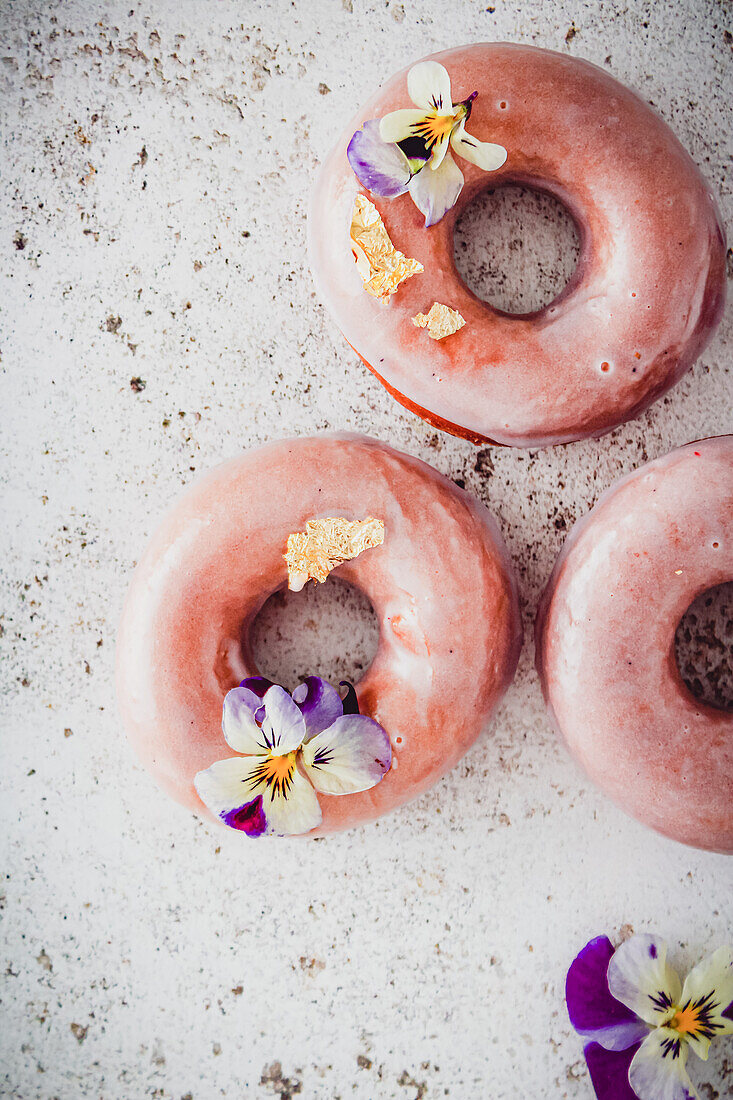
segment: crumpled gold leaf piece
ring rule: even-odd
[[[330,517],[306,522],[306,531],[293,533],[288,536],[285,558],[288,568],[288,588],[293,591],[300,591],[310,578],[323,583],[334,568],[346,561],[354,558],[366,550],[381,545],[384,541],[384,522],[369,516],[366,520],[350,521],[344,518]]]
[[[394,247],[380,215],[374,204],[362,194],[357,194],[354,201],[350,233],[353,255],[366,292],[385,303],[404,280],[424,270],[423,265],[417,260],[406,257]]]
[[[435,302],[427,314],[419,313],[411,319],[417,327],[427,328],[430,339],[442,339],[453,334],[461,329],[466,324],[465,320],[459,312],[441,303]]]

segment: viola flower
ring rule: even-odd
[[[615,950],[605,935],[590,941],[576,957],[567,973],[566,1000],[571,1024],[587,1042],[584,1051],[593,1087],[599,1100],[700,1100],[685,1067],[688,1050],[692,1050],[702,1059],[706,1059],[712,1039],[733,1033],[733,951],[728,947],[719,948],[689,972],[683,986],[675,970],[668,964],[666,944],[655,935],[641,934],[633,936]]]
[[[320,677],[309,677],[290,695],[285,689],[261,677],[251,677],[229,692],[224,699],[222,725],[225,740],[240,756],[220,760],[195,776],[194,785],[204,804],[226,824],[253,837],[265,835],[283,836],[307,833],[321,823],[322,815],[317,793],[343,795],[367,790],[378,784],[391,767],[392,751],[387,732],[375,721],[359,713],[355,690],[349,685],[344,701],[334,687]]]
[[[470,115],[476,91],[459,103],[453,105],[449,75],[444,66],[434,61],[424,61],[415,66],[407,73],[408,92],[416,108],[395,111],[378,120],[368,120],[352,138],[346,151],[350,165],[362,185],[378,197],[393,198],[408,191],[416,205],[425,216],[426,228],[437,223],[456,202],[463,186],[464,176],[449,152],[449,145],[455,153],[486,171],[496,170],[506,162],[507,152],[501,145],[479,141],[466,133],[465,125]]]

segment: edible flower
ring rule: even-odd
[[[571,1024],[586,1041],[584,1052],[597,1100],[700,1100],[685,1068],[689,1049],[706,1060],[712,1039],[733,1033],[733,950],[722,946],[692,969],[682,984],[675,970],[667,962],[667,945],[656,935],[638,934],[624,942],[615,950],[605,935],[591,940],[576,957],[567,973],[566,1000]]]
[[[486,171],[496,170],[506,162],[507,152],[501,145],[479,141],[468,134],[465,129],[477,91],[455,105],[452,101],[449,74],[443,65],[434,61],[423,61],[409,70],[407,81],[408,93],[416,107],[394,111],[380,119],[369,120],[353,136],[346,151],[350,165],[362,185],[377,196],[391,199],[409,191],[415,204],[424,215],[426,228],[437,223],[456,202],[463,187],[464,177],[448,149]]]
[[[359,713],[354,687],[343,682],[348,690],[344,701],[333,686],[319,677],[307,677],[291,695],[282,687],[262,677],[249,677],[227,693],[223,706],[222,730],[227,744],[241,755],[218,761],[195,776],[194,785],[204,804],[227,825],[254,837],[266,835],[286,836],[310,832],[321,823],[322,813],[317,794],[344,795],[367,790],[379,783],[391,767],[392,749],[387,733],[376,721]]]

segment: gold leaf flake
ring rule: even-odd
[[[380,215],[374,204],[363,195],[357,193],[354,202],[350,232],[353,255],[366,292],[385,303],[404,280],[424,270],[423,265],[417,260],[406,257],[394,247]]]
[[[307,521],[305,531],[289,534],[287,542],[287,550],[284,556],[288,566],[288,588],[294,591],[300,591],[310,578],[323,583],[334,568],[346,561],[354,558],[366,550],[381,545],[384,541],[384,523],[372,517],[353,522],[339,516]]]
[[[451,335],[460,330],[466,324],[465,320],[459,312],[441,303],[435,302],[427,314],[419,313],[412,319],[416,327],[427,328],[430,338],[438,340]]]

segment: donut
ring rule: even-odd
[[[484,507],[424,462],[364,436],[338,434],[280,441],[255,449],[214,469],[184,494],[160,525],[136,569],[125,602],[117,643],[117,684],[120,712],[134,748],[161,787],[179,803],[203,816],[212,816],[197,795],[193,778],[232,753],[221,734],[224,697],[244,679],[259,677],[250,645],[250,629],[265,600],[286,584],[288,537],[323,517],[375,518],[384,524],[384,542],[339,565],[338,576],[360,589],[370,599],[381,628],[376,658],[356,686],[359,711],[386,730],[392,749],[392,766],[379,784],[361,793],[319,796],[323,821],[306,835],[318,836],[373,820],[424,791],[455,764],[477,738],[513,677],[521,646],[521,628],[514,574],[497,526]]]
[[[655,111],[607,73],[586,61],[528,46],[492,42],[448,50],[426,60],[444,66],[451,85],[444,88],[461,120],[451,138],[458,200],[440,220],[426,228],[432,212],[411,193],[420,180],[432,181],[430,160],[411,177],[420,160],[410,160],[417,138],[384,144],[385,156],[403,157],[410,191],[391,197],[400,182],[386,184],[378,171],[368,175],[352,142],[378,138],[383,131],[376,121],[413,106],[407,85],[417,83],[419,101],[424,62],[389,79],[351,122],[318,172],[309,213],[309,253],[314,280],[321,299],[351,347],[398,401],[436,427],[471,440],[524,447],[558,444],[602,434],[636,416],[680,379],[706,346],[722,314],[725,294],[725,238],[714,198],[687,152]],[[581,253],[570,283],[554,301],[534,313],[510,315],[481,300],[465,286],[455,266],[453,236],[456,219],[481,191],[509,184],[523,185],[558,198],[575,220]],[[382,298],[367,292],[351,237],[355,204],[366,199],[374,206],[397,253],[421,265]],[[422,320],[435,305],[453,310],[465,323],[449,336],[430,339]],[[471,148],[462,143],[466,123],[474,144],[483,140],[482,168],[464,158]],[[441,116],[416,129],[439,136],[445,119]],[[506,163],[492,152],[506,149]],[[400,133],[389,123],[391,138]]]
[[[733,713],[707,705],[693,696],[682,680],[675,659],[675,631],[688,606],[704,591],[733,579],[733,435],[690,443],[636,470],[605,492],[589,514],[575,524],[559,556],[540,605],[536,626],[536,660],[545,698],[560,737],[593,781],[631,815],[666,836],[698,848],[733,854]]]

